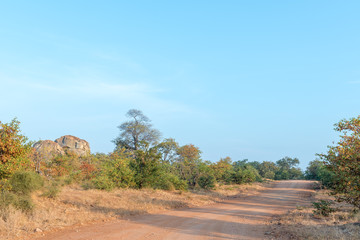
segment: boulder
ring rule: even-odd
[[[33,147],[39,153],[47,160],[48,160],[58,155],[64,155],[65,153],[62,147],[57,143],[53,141],[49,140],[41,140],[43,141],[39,141],[34,144]]]
[[[86,156],[90,154],[90,147],[88,142],[84,140],[74,136],[69,135],[65,135],[55,140],[55,142],[59,144],[64,150],[75,154],[79,156]]]

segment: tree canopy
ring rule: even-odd
[[[127,149],[133,150],[137,150],[142,147],[143,142],[148,146],[154,145],[159,141],[161,133],[157,129],[153,129],[150,119],[142,113],[142,111],[134,109],[130,109],[126,115],[130,120],[123,123],[118,127],[120,130],[120,135],[112,141],[116,144],[116,148],[123,147]]]
[[[349,120],[341,120],[339,123],[335,124],[335,131],[340,132],[340,140],[335,146],[329,146],[327,154],[318,154],[324,161],[325,165],[334,175],[333,179],[334,183],[332,187],[333,194],[338,194],[338,200],[347,202],[359,208],[360,208],[360,115],[356,118],[352,118]]]

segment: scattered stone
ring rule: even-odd
[[[35,230],[34,228],[34,232],[43,232],[40,228],[36,228]]]

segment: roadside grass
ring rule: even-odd
[[[92,189],[86,191],[78,185],[65,186],[54,195],[49,193],[49,188],[45,188],[41,191],[34,192],[31,197],[35,205],[34,210],[30,213],[26,213],[11,207],[7,209],[0,210],[0,239],[27,239],[39,236],[46,231],[57,230],[74,225],[83,225],[98,222],[112,221],[118,218],[124,218],[135,215],[153,213],[165,210],[202,206],[216,203],[229,197],[253,195],[266,188],[267,183],[255,183],[247,185],[228,185],[218,186],[213,190],[209,191],[201,189],[197,189],[189,191],[179,191],[181,190],[170,191],[147,189],[136,190],[134,189],[117,189],[110,192]]]
[[[354,212],[352,206],[348,204],[335,202],[333,197],[328,195],[328,191],[324,190],[317,190],[311,197],[311,202],[320,202],[320,200],[330,201],[334,203],[330,206],[336,211],[332,212],[330,211],[324,216],[313,211],[316,210],[312,204],[305,206],[297,206],[296,210],[290,211],[284,215],[277,217],[269,223],[271,228],[271,229],[268,233],[268,239],[298,239],[321,240],[325,239],[330,240],[356,240],[360,239],[360,212]]]

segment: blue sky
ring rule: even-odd
[[[41,1],[3,1],[0,6],[0,121],[8,122],[16,116],[21,122],[22,132],[32,140],[55,139],[67,133],[88,140],[93,152],[110,152],[115,147],[111,141],[120,133],[116,127],[126,120],[125,113],[132,108],[139,109],[152,120],[153,125],[162,132],[163,137],[174,137],[181,145],[192,143],[201,149],[205,160],[216,161],[223,157],[229,156],[234,160],[248,159],[252,161],[275,161],[285,156],[298,157],[303,168],[337,138],[337,133],[333,131],[333,124],[342,119],[358,116],[360,103],[360,26],[360,1],[263,1]]]

